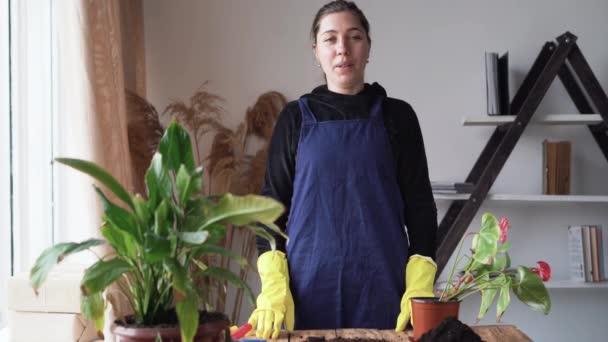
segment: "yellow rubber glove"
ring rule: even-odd
[[[415,323],[411,319],[411,303],[410,298],[417,297],[434,297],[433,288],[437,267],[434,261],[429,257],[422,256],[417,254],[410,257],[406,267],[406,290],[401,301],[401,311],[397,319],[396,332],[404,331],[408,321],[411,321],[412,327]]]
[[[261,282],[261,292],[257,299],[257,307],[250,317],[249,322],[256,331],[256,337],[266,339],[270,338],[274,339],[278,338],[284,320],[286,330],[293,331],[294,325],[294,304],[292,295],[289,286],[289,278],[287,261],[286,256],[283,252],[277,251],[268,251],[259,256],[257,264]]]

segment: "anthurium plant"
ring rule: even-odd
[[[538,261],[538,267],[531,268],[524,266],[511,267],[511,262],[508,252],[510,244],[507,240],[507,233],[510,225],[507,218],[501,218],[500,223],[492,213],[484,213],[482,217],[480,232],[469,233],[463,238],[458,249],[455,260],[446,284],[439,298],[439,301],[462,300],[476,293],[481,293],[481,304],[477,319],[482,319],[496,298],[496,318],[498,322],[509,306],[511,298],[510,293],[513,292],[519,300],[532,308],[545,314],[549,314],[551,307],[551,299],[543,282],[549,280],[551,276],[551,270],[549,264],[543,261]],[[463,245],[467,236],[472,236],[470,255],[461,255]],[[466,265],[457,271],[457,267],[462,264]]]
[[[100,258],[86,270],[81,282],[81,311],[88,318],[95,321],[98,331],[103,327],[105,299],[103,291],[115,282],[128,299],[136,324],[146,326],[160,324],[168,312],[174,310],[178,319],[183,341],[192,341],[199,324],[199,308],[208,303],[210,289],[194,286],[202,279],[208,277],[230,282],[237,287],[244,288],[253,303],[253,293],[246,283],[228,269],[209,265],[203,261],[205,256],[218,255],[232,258],[240,265],[247,265],[246,259],[232,251],[221,247],[220,243],[228,227],[249,229],[270,241],[271,247],[275,246],[274,237],[255,223],[260,223],[284,236],[274,222],[284,212],[284,207],[275,200],[257,195],[237,196],[230,194],[201,196],[203,168],[194,166],[191,142],[188,133],[174,120],[167,129],[145,175],[146,197],[130,193],[110,174],[95,164],[84,160],[57,158],[56,161],[92,176],[115,196],[116,204],[100,188],[94,187],[103,205],[101,233],[105,239],[91,239],[78,243],[59,243],[45,250],[38,258],[30,273],[30,283],[36,291],[45,280],[52,267],[68,255],[107,243],[113,248],[113,252]]]

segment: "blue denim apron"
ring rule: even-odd
[[[306,97],[298,100],[303,117],[296,159],[294,189],[287,227],[289,238],[287,249],[291,286],[295,307],[295,329],[361,328],[394,329],[400,309],[400,301],[405,289],[405,268],[408,255],[408,242],[403,221],[403,203],[397,182],[395,161],[383,121],[382,110],[383,97],[377,99],[368,119],[326,121],[318,122],[309,108]]]

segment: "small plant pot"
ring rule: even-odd
[[[436,297],[417,297],[411,298],[412,306],[412,317],[414,324],[414,340],[418,340],[423,334],[439,325],[446,318],[451,317],[458,318],[460,301],[453,300],[445,302],[441,301]]]
[[[182,342],[181,337],[180,330],[178,325],[160,325],[152,327],[145,327],[134,325],[126,325],[118,321],[113,330],[118,342],[156,342],[157,335],[161,337],[163,342]],[[199,326],[197,332],[193,340],[195,342],[220,342],[225,340],[225,333],[229,330],[230,324],[229,320],[221,319],[202,323]]]

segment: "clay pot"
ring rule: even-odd
[[[442,302],[436,297],[417,297],[411,298],[412,306],[412,317],[414,324],[414,340],[418,340],[423,334],[439,325],[443,320],[449,317],[453,317],[457,319],[459,310],[460,301],[453,300],[453,301]]]
[[[164,342],[181,342],[181,338],[179,326],[163,327],[140,327],[116,325],[113,331],[117,338],[117,342],[155,342],[158,333]],[[194,342],[219,342],[224,341],[224,337],[230,326],[230,321],[222,320],[200,324],[198,328],[197,333],[194,338]]]

